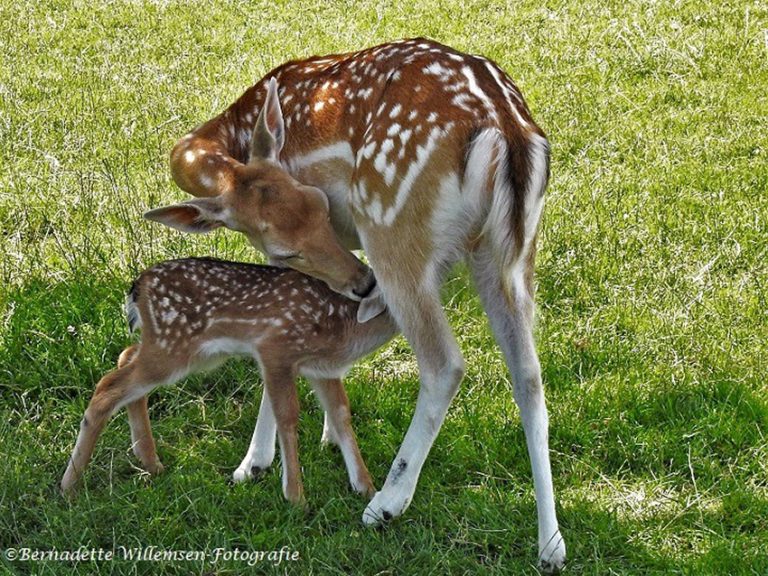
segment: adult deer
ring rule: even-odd
[[[446,270],[466,256],[483,304],[510,371],[531,460],[538,513],[539,558],[542,569],[556,572],[565,562],[565,548],[556,517],[548,448],[548,419],[532,329],[534,311],[533,274],[537,232],[549,170],[549,144],[541,129],[535,124],[517,87],[495,63],[481,56],[466,55],[427,39],[412,39],[385,44],[357,52],[288,62],[272,71],[221,114],[193,130],[176,144],[171,155],[171,171],[178,186],[196,196],[227,197],[237,184],[237,172],[248,159],[252,135],[255,150],[300,181],[324,190],[330,203],[330,221],[343,245],[351,249],[364,247],[390,311],[414,349],[420,370],[420,390],[413,419],[384,485],[364,511],[363,522],[373,525],[401,515],[410,503],[421,470],[464,373],[464,362],[441,305],[439,291]],[[305,259],[325,247],[298,239],[301,255],[291,246],[262,246],[267,255],[279,258],[290,252]],[[301,270],[302,260],[291,259],[285,263]]]

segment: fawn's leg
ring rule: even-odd
[[[163,472],[164,468],[157,454],[148,413],[148,399],[146,395],[126,405],[131,432],[132,444],[133,452],[142,464],[143,468],[153,475],[159,474]]]
[[[248,451],[242,462],[233,474],[233,481],[241,482],[254,477],[271,466],[275,453],[275,438],[277,425],[268,390],[265,384],[256,424]]]
[[[104,376],[98,383],[81,423],[80,431],[66,470],[61,482],[62,492],[71,492],[80,478],[92,455],[97,440],[110,417],[119,409],[144,397],[161,383],[169,384],[183,377],[183,373],[171,369],[179,364],[170,361],[165,363],[142,363],[140,358],[134,353],[127,352],[121,355],[121,362],[128,362]],[[148,427],[148,419],[144,421],[146,414],[146,405],[135,407],[132,427],[136,426],[136,433],[143,439],[142,446],[146,446],[146,438]],[[142,453],[151,456],[151,452],[147,451]],[[151,439],[151,429],[148,435]]]
[[[144,469],[154,475],[162,472],[164,468],[157,455],[156,449],[148,413],[148,397],[144,396],[126,405],[131,432],[133,452],[141,462]],[[123,368],[134,360],[139,350],[139,345],[135,344],[125,349],[121,354],[118,360],[118,368]]]
[[[290,368],[263,366],[262,373],[275,416],[283,469],[282,478],[283,492],[286,499],[293,503],[301,503],[304,499],[298,453],[298,438],[297,431],[299,406],[294,374]]]
[[[325,411],[326,417],[335,436],[335,442],[339,447],[344,458],[352,488],[358,493],[370,497],[374,496],[375,490],[371,477],[360,453],[354,432],[351,425],[351,415],[348,398],[341,379],[309,379]]]
[[[136,379],[136,366],[133,362],[125,366],[107,374],[97,384],[96,389],[82,420],[77,440],[61,483],[62,492],[71,492],[79,479],[91,458],[95,444],[107,421],[116,410],[123,405],[143,395],[145,391],[138,383]]]

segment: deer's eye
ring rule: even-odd
[[[296,261],[303,260],[303,256],[298,252],[293,253],[280,253],[272,254],[271,257],[282,261],[291,262]]]

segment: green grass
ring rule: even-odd
[[[362,528],[363,501],[350,492],[339,452],[319,449],[321,415],[306,386],[302,387],[301,452],[309,512],[292,509],[281,500],[278,469],[249,485],[231,487],[226,480],[245,452],[257,412],[260,387],[257,372],[243,362],[153,395],[150,412],[167,474],[151,481],[135,467],[125,415],[117,416],[101,439],[80,498],[68,502],[55,492],[93,386],[129,341],[121,307],[124,292],[138,270],[161,259],[194,254],[245,260],[257,257],[234,233],[191,238],[141,221],[143,210],[185,197],[170,181],[166,157],[176,138],[222,109],[265,72],[288,58],[355,49],[398,37],[424,35],[497,60],[517,81],[553,145],[553,165],[538,258],[538,344],[551,414],[551,445],[557,502],[572,574],[768,574],[768,297],[768,10],[763,2],[460,2],[423,1],[409,7],[389,2],[112,2],[93,7],[83,2],[12,2],[0,2],[0,520],[0,548],[61,549],[150,545],[177,550],[263,550],[289,546],[302,557],[267,572],[327,574],[535,574],[535,506],[523,433],[499,355],[465,271],[460,270],[446,287],[446,304],[468,362],[467,376],[422,474],[419,488],[407,515],[382,532]],[[354,369],[347,382],[360,444],[377,485],[381,484],[409,422],[419,384],[415,364],[406,342],[399,340]],[[242,574],[245,563],[126,562],[33,564],[0,560],[0,572],[27,574]]]

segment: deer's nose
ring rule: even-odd
[[[362,286],[354,288],[352,291],[354,295],[362,299],[370,295],[376,285],[376,280],[375,276],[372,271],[369,271],[365,278],[364,283]]]

